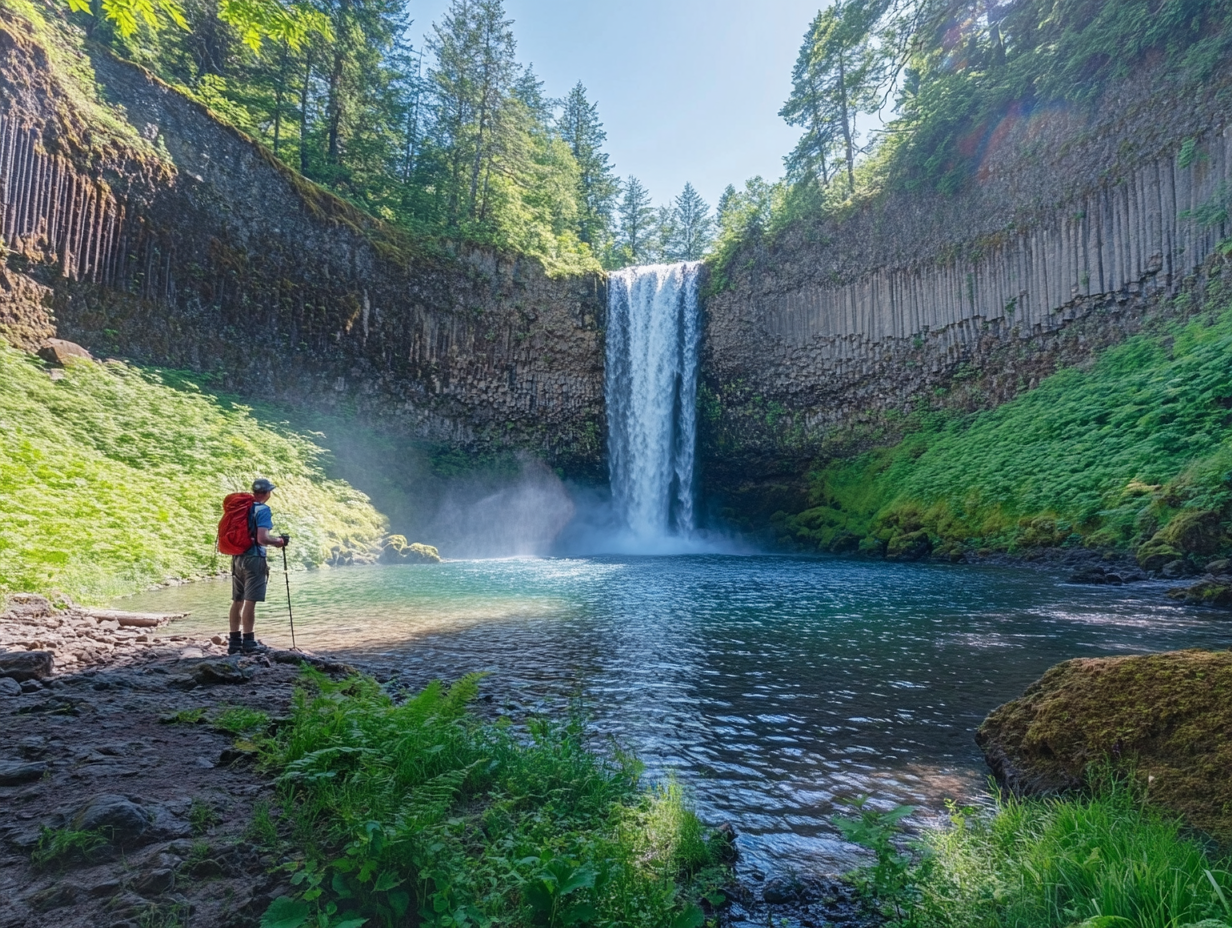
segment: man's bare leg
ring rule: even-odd
[[[244,634],[253,634],[255,626],[255,612],[256,602],[245,600],[242,604],[242,610],[241,614],[242,622],[242,629]]]
[[[229,629],[232,634],[240,633],[241,628],[241,612],[243,603],[239,601],[233,601],[230,608],[229,619]]]

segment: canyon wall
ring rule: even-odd
[[[897,415],[924,406],[975,409],[1002,403],[1063,364],[1076,363],[1138,329],[1152,312],[1184,310],[1173,298],[1192,286],[1232,229],[1224,212],[1232,177],[1232,129],[1227,128],[1232,70],[1226,67],[1216,80],[1198,89],[1169,86],[1167,76],[1145,71],[1088,107],[1057,107],[1011,112],[983,136],[977,167],[966,189],[952,196],[924,193],[883,195],[838,219],[802,226],[772,243],[750,246],[732,262],[732,284],[708,299],[704,369],[702,454],[708,487],[739,508],[769,510],[797,505],[809,463],[891,438]]]
[[[0,333],[27,349],[54,331],[93,350],[149,364],[204,372],[220,390],[335,412],[403,437],[477,453],[523,448],[575,472],[600,472],[603,428],[602,338],[607,289],[601,274],[553,279],[536,260],[470,247],[429,249],[299,178],[259,146],[145,72],[86,45],[64,25],[34,23],[0,10],[0,221],[5,253],[0,265]]]

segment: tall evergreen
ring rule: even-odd
[[[845,168],[848,192],[855,192],[854,165],[858,151],[857,120],[862,115],[875,112],[880,105],[882,86],[887,74],[886,50],[874,31],[885,10],[884,0],[838,0],[817,15],[807,32],[794,69],[792,94],[780,113],[790,124],[804,127],[804,136],[788,159],[788,167],[794,178],[814,177],[826,183],[830,177],[829,153],[836,148]]]
[[[614,206],[620,191],[620,183],[615,175],[607,153],[602,150],[607,135],[598,117],[597,104],[588,100],[585,87],[579,81],[564,100],[562,113],[557,123],[561,136],[568,145],[578,166],[579,176],[579,238],[597,251],[610,240]]]
[[[621,263],[628,264],[645,263],[652,259],[657,231],[657,214],[652,204],[649,192],[637,178],[631,175],[624,184],[618,210],[618,226],[616,246]]]
[[[699,260],[706,254],[714,240],[715,222],[709,206],[690,183],[686,183],[682,193],[675,198],[671,208],[672,221],[670,234],[664,240],[663,257],[669,261],[688,261]]]

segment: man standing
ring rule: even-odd
[[[273,536],[272,514],[267,502],[276,486],[266,478],[257,478],[252,485],[253,504],[248,517],[250,521],[250,537],[256,541],[245,553],[232,556],[232,602],[229,619],[230,627],[228,654],[251,654],[266,651],[268,647],[255,639],[255,603],[265,602],[269,572],[266,556],[266,546],[282,548],[288,544],[287,536]]]

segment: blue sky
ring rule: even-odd
[[[772,180],[782,174],[782,158],[794,145],[799,134],[776,115],[790,90],[790,72],[807,25],[825,0],[616,0],[504,0],[518,41],[519,61],[533,64],[549,95],[562,97],[579,79],[585,84],[608,133],[608,150],[620,176],[638,175],[659,204],[676,195],[689,180],[713,207],[724,186],[760,174]],[[448,0],[408,0],[416,43],[449,6]]]

